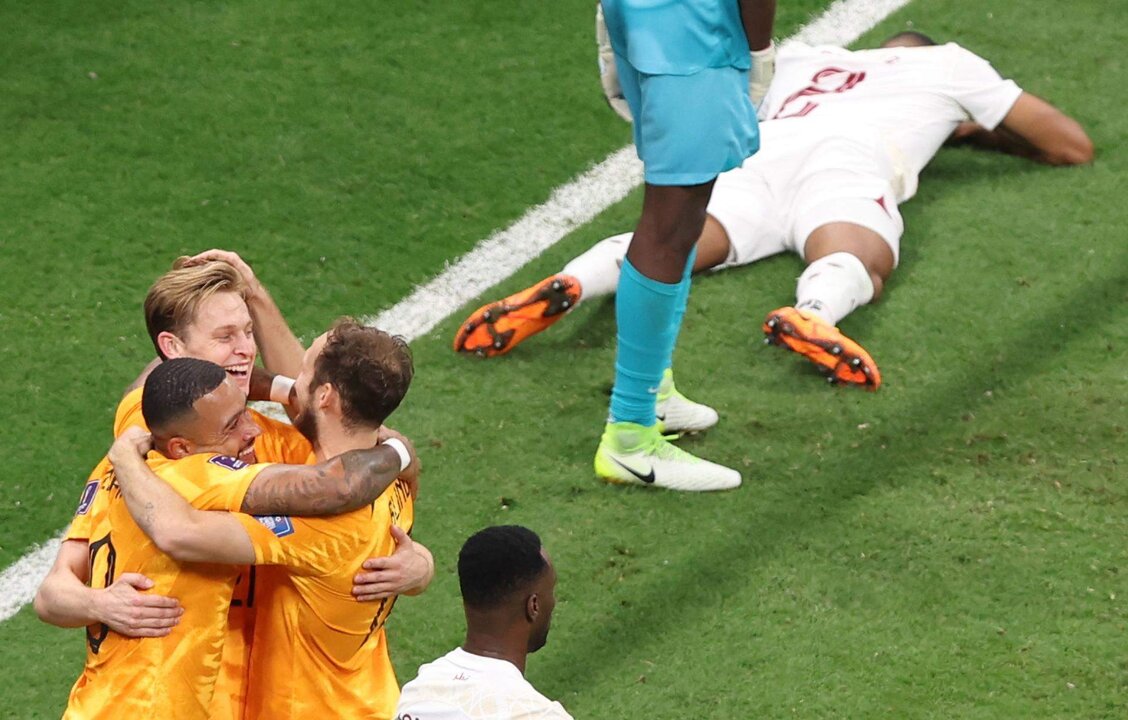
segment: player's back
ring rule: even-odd
[[[524,678],[520,670],[509,661],[468,653],[460,647],[448,654],[420,667],[417,677],[405,685],[397,709],[396,720],[495,720],[502,717],[511,720],[572,720],[561,704],[543,696]]]
[[[832,121],[841,133],[876,131],[887,143],[896,163],[903,166],[905,193],[903,200],[915,193],[916,177],[960,122],[972,119],[991,129],[1001,121],[1021,91],[1012,81],[1002,79],[987,61],[954,43],[936,46],[882,48],[852,51],[830,46],[814,47],[792,41],[780,49],[773,83],[760,111],[767,120]]]
[[[352,580],[365,558],[390,555],[396,549],[390,526],[409,531],[413,523],[413,504],[407,485],[397,480],[373,505],[343,515],[322,519],[278,517],[263,521],[273,530],[277,541],[256,563],[274,565],[258,568],[257,615],[252,645],[246,717],[276,720],[311,717],[328,707],[344,718],[391,718],[399,692],[383,629],[396,598],[369,603],[358,603],[351,595]]]
[[[178,624],[167,637],[155,638],[128,638],[112,632],[104,624],[87,628],[87,660],[82,674],[73,687],[64,719],[120,718],[132,712],[177,719],[210,718],[209,706],[219,672],[227,626],[228,607],[240,568],[233,566],[179,563],[158,550],[133,520],[113,478],[112,468],[107,467],[103,484],[108,504],[95,529],[106,533],[90,539],[91,587],[109,587],[123,572],[139,573],[154,581],[151,593],[178,598],[184,611]],[[237,509],[259,466],[245,466],[233,459],[197,454],[180,461],[170,461],[153,452],[149,460],[150,467],[196,507],[215,509]]]

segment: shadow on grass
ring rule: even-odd
[[[966,358],[957,372],[949,373],[946,382],[917,390],[891,413],[878,418],[882,427],[903,430],[896,435],[877,433],[862,437],[856,447],[828,449],[820,459],[801,461],[835,469],[833,473],[794,473],[798,480],[784,502],[746,513],[733,502],[733,512],[711,518],[710,537],[677,577],[670,571],[645,582],[631,603],[614,607],[615,628],[589,626],[590,630],[554,640],[564,647],[548,654],[539,673],[563,696],[588,685],[591,678],[616,673],[628,655],[644,651],[662,637],[659,620],[672,617],[702,615],[719,608],[744,582],[737,569],[770,557],[799,541],[812,527],[824,525],[846,511],[851,501],[882,485],[928,475],[922,465],[963,430],[961,416],[988,401],[983,392],[1005,367],[1006,379],[1033,377],[1058,362],[1053,348],[1060,348],[1099,333],[1102,325],[1077,321],[1077,307],[1113,307],[1123,302],[1128,273],[1122,265],[1111,265],[1104,277],[1077,288],[1051,309],[1025,321],[993,329],[993,343],[982,352]],[[567,660],[577,656],[589,659],[580,665]],[[1026,348],[1046,348],[1044,352],[1027,352]]]

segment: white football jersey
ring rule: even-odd
[[[573,720],[559,703],[552,701],[540,694],[513,664],[503,660],[475,655],[457,648],[446,655],[420,667],[418,676],[403,687],[396,711],[396,720]]]
[[[952,42],[941,46],[856,50],[791,42],[780,47],[773,81],[759,113],[766,121],[785,120],[796,123],[794,130],[803,133],[806,119],[832,123],[838,132],[850,133],[852,129],[874,131],[884,140],[899,175],[893,182],[902,202],[915,194],[919,174],[960,122],[970,119],[992,131],[1002,121],[1022,92],[1013,81],[1003,79],[987,61]],[[786,124],[774,129],[786,134]]]

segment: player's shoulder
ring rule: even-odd
[[[115,412],[114,426],[113,431],[115,437],[120,436],[128,427],[137,426],[147,430],[142,411],[142,401],[143,387],[138,387],[126,393],[119,402]]]
[[[814,45],[798,40],[786,40],[777,48],[777,62],[785,60],[800,60],[813,57],[824,57],[849,55],[851,51],[837,46],[829,45]]]
[[[953,63],[969,63],[990,65],[989,61],[975,52],[963,46],[956,42],[952,41],[947,43],[922,49],[931,50],[937,55],[943,57],[945,62],[949,64],[949,66]]]
[[[154,452],[148,457],[148,463],[153,472],[165,479],[184,479],[199,483],[229,476],[234,473],[261,467],[267,464],[252,465],[236,457],[211,453],[197,453],[177,459],[170,459]]]

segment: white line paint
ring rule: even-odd
[[[864,0],[860,1],[838,0],[831,5],[819,16],[800,29],[791,39],[813,45],[832,45],[847,46],[890,15],[908,4],[912,0]]]
[[[489,237],[427,284],[417,287],[406,299],[365,322],[411,340],[426,333],[472,299],[508,277],[578,227],[591,220],[608,207],[621,200],[642,182],[642,166],[632,146],[626,146],[568,184],[555,190],[547,202],[532,209],[510,227]]]
[[[590,170],[555,191],[545,203],[530,210],[512,226],[489,237],[429,282],[416,288],[407,298],[366,321],[390,332],[402,335],[410,341],[425,334],[468,302],[503,280],[575,229],[623,198],[642,181],[642,169],[631,145],[616,152]],[[912,0],[837,0],[819,15],[790,38],[812,44],[848,45],[889,15],[908,4]],[[33,548],[0,575],[0,621],[4,621],[33,599],[36,588],[51,566],[60,539],[55,538]]]
[[[23,606],[31,601],[40,582],[52,565],[61,539],[61,535],[34,547],[20,559],[0,573],[0,621],[5,620],[18,612]]]

